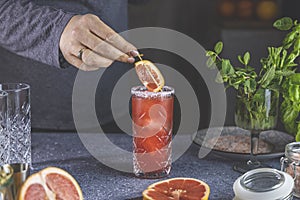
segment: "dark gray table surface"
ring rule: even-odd
[[[76,133],[32,133],[32,156],[33,168],[32,173],[49,166],[55,166],[67,170],[77,180],[83,191],[84,196],[86,200],[100,200],[104,199],[123,200],[137,200],[142,199],[142,191],[146,189],[148,185],[159,180],[150,180],[135,178],[133,174],[116,171],[104,165],[94,158],[90,154],[84,147]],[[168,178],[177,177],[188,177],[200,179],[206,182],[211,188],[210,200],[225,200],[233,199],[234,195],[232,187],[234,182],[241,174],[232,170],[232,166],[235,161],[229,159],[225,157],[221,157],[211,154],[203,159],[198,158],[199,147],[194,143],[183,156],[173,163],[171,173]],[[110,134],[110,140],[121,146],[131,145],[131,139],[123,134]],[[265,160],[266,164],[278,169],[280,166],[278,157],[270,160]]]

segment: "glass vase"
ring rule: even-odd
[[[250,170],[261,167],[262,165],[257,159],[256,155],[258,151],[259,136],[262,131],[269,130],[275,128],[277,124],[278,114],[279,92],[268,89],[259,89],[252,95],[248,95],[244,94],[242,89],[238,91],[236,99],[235,120],[235,124],[239,127],[249,131],[251,140],[250,141],[250,147],[251,145],[250,154],[250,160],[246,163],[241,163],[234,166],[234,169],[238,171],[243,173]]]

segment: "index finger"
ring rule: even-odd
[[[128,53],[132,51],[137,50],[137,48],[133,45],[127,41],[121,36],[117,33],[111,28],[98,18],[95,18],[95,23],[91,23],[89,27],[91,32],[92,32],[102,39],[106,41],[108,43],[112,45],[120,50],[124,53]]]

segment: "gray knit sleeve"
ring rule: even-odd
[[[22,0],[0,0],[0,45],[6,49],[19,55],[33,59],[52,66],[61,67],[59,55],[59,43],[60,37],[65,26],[73,15],[54,8],[43,6],[38,6],[28,1]]]

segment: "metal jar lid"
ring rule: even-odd
[[[292,177],[288,174],[284,172],[275,169],[269,168],[261,168],[259,169],[251,170],[240,177],[234,182],[233,188],[235,195],[235,200],[242,200],[259,199],[270,200],[285,200],[291,198],[294,185],[294,181]]]
[[[292,142],[294,143],[290,143],[286,145],[285,150],[285,154],[286,158],[288,158],[297,163],[300,163],[300,142]]]

